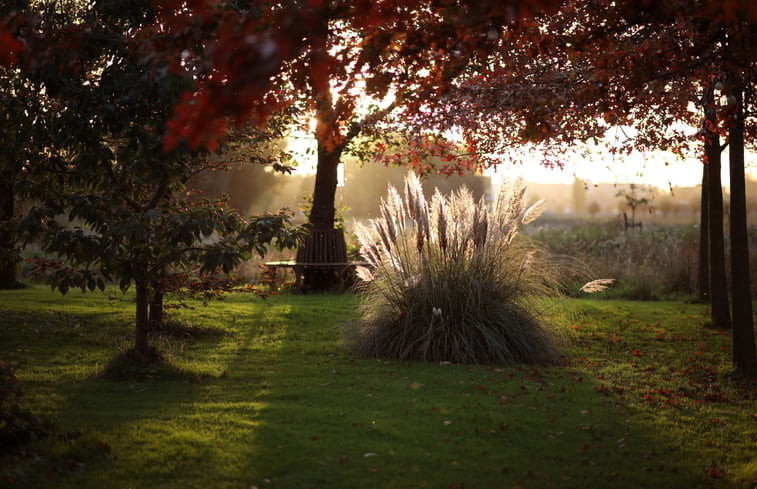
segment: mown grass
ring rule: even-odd
[[[545,368],[509,368],[359,359],[348,354],[341,343],[341,327],[356,317],[357,298],[337,295],[276,295],[266,300],[238,294],[204,308],[176,312],[176,320],[226,334],[167,335],[156,341],[179,375],[160,376],[141,382],[116,382],[101,374],[118,349],[128,345],[133,304],[96,294],[59,296],[40,288],[0,293],[0,358],[18,362],[17,377],[24,383],[27,404],[40,414],[57,418],[60,435],[34,444],[25,460],[4,457],[0,485],[9,487],[198,488],[349,488],[478,487],[753,488],[757,479],[757,391],[730,376],[730,336],[707,328],[706,306],[677,303],[571,300],[549,311],[563,310],[556,318],[569,330],[570,340],[564,366]]]

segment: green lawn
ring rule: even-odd
[[[264,300],[246,295],[233,295],[225,301],[173,313],[189,326],[187,335],[157,338],[157,344],[184,375],[160,376],[143,382],[109,381],[100,374],[116,352],[129,344],[133,303],[103,294],[73,292],[63,298],[43,288],[0,292],[0,359],[18,362],[17,375],[26,390],[25,402],[36,412],[56,418],[60,435],[34,445],[25,461],[4,458],[0,486],[54,488],[417,488],[697,488],[754,487],[757,483],[757,388],[730,379],[730,336],[702,326],[708,321],[705,305],[572,300],[550,310],[569,335],[565,365],[550,368],[444,365],[355,358],[342,348],[341,327],[357,317],[355,297],[336,295],[276,295]]]

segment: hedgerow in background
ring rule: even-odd
[[[622,298],[634,300],[690,300],[695,297],[698,259],[698,225],[645,225],[643,232],[623,232],[622,219],[619,226],[618,221],[604,222],[572,222],[568,225],[556,221],[540,224],[534,228],[526,227],[522,232],[541,243],[553,254],[570,255],[580,260],[598,276],[609,276],[617,279],[617,286],[603,296],[607,298]],[[750,249],[754,249],[753,244],[757,244],[757,232],[753,227],[750,231]],[[757,255],[752,255],[750,274],[753,280],[757,279],[757,267],[752,266],[757,260],[753,260]],[[727,264],[731,255],[728,251],[726,257]]]
[[[559,295],[559,266],[551,260],[539,246],[518,233],[520,224],[530,222],[542,214],[542,200],[526,209],[525,187],[520,180],[504,186],[492,212],[482,198],[477,204],[465,186],[445,198],[437,189],[430,202],[425,199],[419,179],[412,173],[405,179],[404,200],[393,186],[380,204],[380,218],[372,220],[369,226],[358,225],[356,230],[368,268],[358,268],[358,289],[362,294],[362,319],[350,339],[355,351],[361,355],[459,363],[540,364],[555,362],[560,358],[560,333],[540,319],[538,300],[543,297]]]

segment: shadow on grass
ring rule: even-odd
[[[358,359],[337,348],[339,330],[318,320],[308,321],[304,313],[291,315],[290,322],[279,330],[279,345],[252,362],[240,356],[231,369],[266,372],[258,390],[249,396],[262,402],[263,408],[251,417],[256,423],[251,447],[239,448],[246,459],[238,474],[250,477],[244,482],[257,487],[293,488],[302,487],[584,487],[726,487],[703,477],[704,461],[696,460],[695,453],[666,435],[654,421],[613,393],[604,392],[600,381],[578,366],[506,368]],[[326,349],[313,339],[329,336],[332,349]]]
[[[667,440],[655,426],[637,418],[638,412],[612,398],[597,394],[600,385],[568,367],[543,369],[484,367],[356,360],[337,354],[316,360],[313,369],[302,369],[284,361],[266,383],[265,408],[259,414],[260,427],[255,432],[256,457],[250,458],[244,472],[255,476],[253,485],[287,488],[306,487],[585,487],[711,487],[699,479],[696,469],[682,448]]]
[[[259,487],[291,489],[305,487],[574,487],[578,488],[685,487],[695,488],[728,487],[726,479],[708,479],[703,469],[711,460],[698,460],[696,448],[681,444],[652,417],[624,400],[620,394],[604,389],[603,382],[577,358],[573,364],[548,368],[445,365],[354,358],[340,347],[339,325],[354,316],[354,302],[333,296],[291,296],[256,304],[236,325],[234,332],[203,348],[201,355],[217,357],[229,374],[196,382],[160,375],[137,383],[91,378],[59,388],[66,398],[60,410],[65,423],[86,423],[87,431],[113,445],[119,463],[96,464],[45,487],[145,487]]]
[[[146,356],[138,354],[135,349],[131,348],[115,355],[105,366],[101,374],[102,378],[111,380],[137,382],[151,380],[190,380],[198,374],[178,367],[172,363],[166,354],[154,347],[150,347],[149,351]]]
[[[159,335],[177,339],[219,339],[227,335],[229,332],[221,328],[206,326],[202,326],[171,318],[169,318],[160,325],[153,328],[152,333]]]

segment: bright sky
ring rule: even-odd
[[[520,176],[526,181],[545,183],[572,183],[575,177],[592,184],[605,183],[640,183],[654,186],[664,191],[671,186],[688,187],[700,185],[702,176],[701,162],[697,159],[682,160],[671,153],[657,152],[655,153],[636,153],[629,156],[616,156],[606,153],[596,153],[589,159],[575,159],[565,165],[564,169],[552,169],[543,167],[539,162],[539,158],[533,158],[531,163],[508,165],[500,165],[496,172],[486,173],[496,178],[512,179]],[[757,177],[757,155],[747,152],[746,159],[747,173],[753,178]],[[723,153],[723,172],[722,177],[724,186],[728,188],[728,157],[727,151]]]
[[[515,154],[515,158],[504,156],[503,161],[495,170],[484,172],[495,179],[512,179],[521,177],[527,182],[571,184],[577,178],[590,184],[610,183],[615,184],[634,183],[654,186],[663,191],[668,191],[670,187],[693,187],[701,184],[702,168],[700,160],[696,158],[684,160],[669,152],[637,152],[630,155],[617,156],[598,149],[587,158],[575,156],[562,168],[546,168],[540,164],[541,154],[527,153],[525,149],[523,153]],[[316,164],[315,142],[311,135],[299,132],[297,138],[291,140],[290,148],[295,154],[303,173],[314,173]],[[746,153],[747,176],[757,180],[757,153]],[[725,188],[729,187],[728,154],[727,150],[722,153],[722,181]],[[525,162],[512,164],[507,162],[514,159]],[[340,177],[343,170],[340,165]]]

